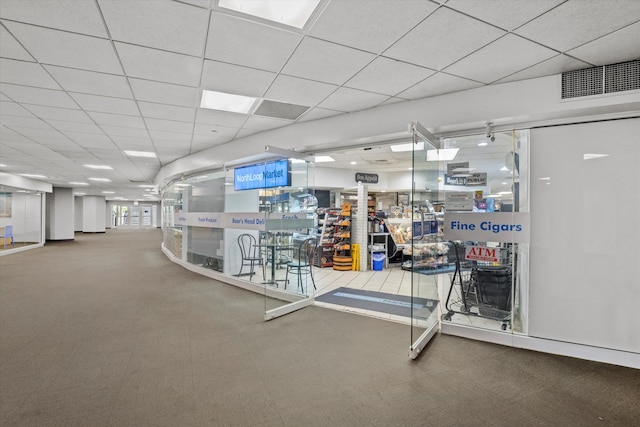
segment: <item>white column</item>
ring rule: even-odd
[[[105,233],[106,221],[105,215],[106,207],[106,201],[104,196],[84,196],[83,203],[83,218],[82,231],[92,233]]]
[[[73,188],[65,188],[55,187],[46,201],[46,230],[45,234],[47,240],[74,240],[74,202]]]

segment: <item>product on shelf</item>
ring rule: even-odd
[[[333,235],[334,239],[333,246],[334,250],[333,259],[333,268],[336,270],[346,271],[352,269],[353,260],[351,254],[351,205],[348,201],[342,204],[341,209],[337,218],[333,223],[334,231]]]

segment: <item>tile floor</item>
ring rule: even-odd
[[[378,271],[368,271],[364,272],[352,271],[340,271],[334,270],[330,267],[320,268],[314,267],[313,273],[317,289],[314,294],[321,295],[341,287],[372,291],[398,295],[411,296],[412,278],[412,272],[404,270],[398,265],[391,264],[388,268]],[[445,273],[438,275],[427,275],[417,274],[413,276],[415,291],[414,296],[423,298],[436,299],[440,301],[440,311],[439,316],[446,311],[445,304],[451,281],[451,273]],[[352,307],[342,306],[316,301],[314,305],[406,324],[411,324],[411,319],[406,317]],[[501,330],[502,322],[478,316],[470,316],[457,313],[452,316],[452,323],[494,330]],[[286,268],[278,268],[276,272],[276,279],[280,281],[285,279]],[[296,277],[290,275],[287,290],[296,290]],[[310,279],[303,276],[301,293],[307,293],[307,284],[311,285]],[[423,326],[425,321],[413,323],[417,326]],[[256,274],[261,276],[261,271]]]

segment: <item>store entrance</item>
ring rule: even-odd
[[[111,228],[153,228],[157,227],[157,205],[127,204],[113,204],[111,211]]]

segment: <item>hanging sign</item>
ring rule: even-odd
[[[355,176],[355,181],[357,182],[361,182],[364,184],[374,184],[378,183],[378,174],[368,173],[356,173]]]
[[[475,173],[466,178],[466,185],[469,186],[486,186],[487,184],[487,173]]]
[[[473,210],[474,202],[474,194],[471,192],[445,192],[445,206],[447,211],[469,211]]]

